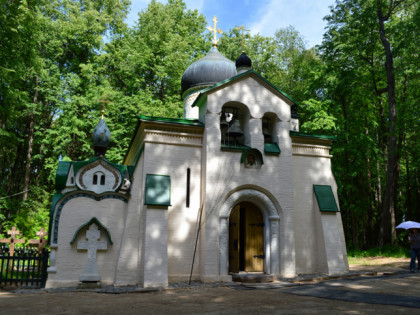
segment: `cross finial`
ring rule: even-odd
[[[214,22],[214,26],[213,28],[209,26],[207,28],[212,34],[213,32],[213,39],[212,43],[213,47],[217,47],[218,44],[217,33],[221,34],[224,32],[220,29],[217,29],[217,23],[218,21],[216,16],[216,14],[212,20]]]
[[[244,36],[244,32],[248,32],[251,31],[247,29],[246,30],[244,25],[239,26],[241,27],[235,27],[235,30],[237,30],[241,31],[241,42],[243,50],[244,53],[245,51],[246,46]]]
[[[47,234],[44,229],[45,228],[40,228],[42,229],[38,232],[36,232],[36,235],[40,237],[39,238],[38,240],[32,239],[33,240],[29,240],[29,244],[31,244],[38,245],[38,252],[41,253],[42,253],[43,247],[47,244],[47,240],[45,240],[44,236],[48,235]]]
[[[12,230],[10,230],[6,233],[12,237],[9,239],[0,239],[0,243],[9,243],[9,250],[10,256],[13,256],[14,254],[15,244],[18,243],[25,243],[25,240],[21,239],[16,239],[16,235],[18,235],[20,234],[19,230],[16,229],[16,227],[12,227]]]
[[[107,100],[107,96],[105,93],[99,100],[101,103],[102,101],[102,108],[101,115],[101,119],[104,119],[105,109],[105,105],[111,102]]]

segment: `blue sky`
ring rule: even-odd
[[[188,9],[196,9],[205,16],[209,26],[213,26],[212,18],[216,14],[218,21],[218,27],[225,31],[243,25],[254,34],[259,33],[265,36],[272,36],[277,29],[284,28],[290,25],[294,26],[304,38],[307,43],[308,48],[321,43],[326,24],[323,20],[324,16],[328,15],[330,11],[329,7],[335,3],[335,0],[235,0],[184,0]],[[131,27],[137,21],[138,13],[146,8],[150,0],[132,0],[131,9],[126,21]],[[167,2],[164,0],[160,0],[160,2]]]

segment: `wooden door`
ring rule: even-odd
[[[262,215],[259,209],[251,203],[246,202],[235,206],[230,215],[229,222],[229,273],[238,273],[239,271],[254,272],[262,272],[264,269],[264,252],[263,229],[264,227]]]
[[[245,220],[245,253],[244,251],[245,259],[245,271],[252,272],[260,272],[264,270],[264,260],[263,227],[264,229],[263,219],[260,211],[252,204],[246,203]]]

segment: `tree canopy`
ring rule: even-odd
[[[121,163],[133,133],[138,115],[182,117],[181,76],[191,63],[205,55],[211,47],[210,35],[204,30],[207,24],[203,15],[196,10],[189,10],[182,0],[169,0],[165,4],[154,0],[139,14],[137,22],[132,28],[123,23],[130,5],[128,0],[51,1],[41,0],[18,0],[0,2],[0,193],[0,236],[14,224],[30,238],[42,227],[47,227],[56,168],[60,159],[84,160],[92,156],[90,133],[99,120],[101,109],[105,108],[106,121],[112,133],[112,143],[106,157],[116,163]],[[339,138],[333,147],[333,168],[339,187],[340,205],[347,241],[350,246],[364,248],[399,241],[394,226],[403,219],[420,220],[420,176],[419,171],[420,145],[416,138],[420,130],[420,118],[418,109],[420,64],[418,55],[420,22],[420,4],[413,0],[337,0],[326,19],[327,25],[322,45],[308,48],[301,34],[292,26],[277,30],[272,37],[244,34],[244,48],[240,29],[227,30],[220,41],[219,50],[233,62],[244,50],[253,62],[253,69],[297,101],[303,132],[334,135]]]

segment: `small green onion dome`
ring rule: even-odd
[[[109,146],[111,135],[110,131],[103,118],[102,118],[93,130],[91,135],[92,137],[93,145],[95,153],[95,156],[101,156],[101,157],[105,156],[105,154]]]

